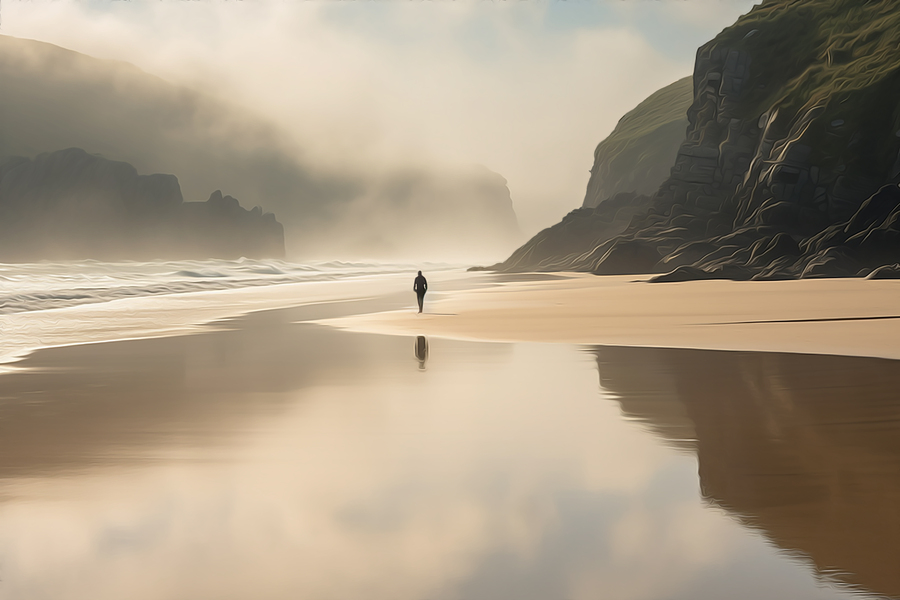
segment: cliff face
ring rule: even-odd
[[[238,201],[217,191],[205,202],[184,202],[177,178],[172,175],[139,175],[134,167],[124,162],[111,161],[75,148],[39,155],[34,159],[15,157],[0,164],[0,262],[87,258],[117,260],[121,259],[279,257],[284,255],[283,229],[272,214],[265,214],[258,208],[248,211],[240,207]]]
[[[621,118],[612,133],[597,146],[594,155],[594,161],[582,208],[595,208],[602,202],[620,193],[633,193],[637,195],[653,195],[664,180],[668,177],[672,163],[684,138],[688,122],[686,113],[693,99],[692,77],[685,77],[654,93]]]
[[[757,7],[698,51],[693,78],[693,101],[688,112],[688,129],[669,176],[653,197],[647,210],[620,234],[595,240],[590,250],[565,261],[564,268],[602,273],[666,273],[656,281],[705,278],[760,279],[833,276],[889,276],[900,257],[900,106],[900,14],[889,1],[813,0],[771,0]],[[499,267],[521,269],[533,266],[504,264]]]

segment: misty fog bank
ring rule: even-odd
[[[287,255],[292,258],[346,258],[361,257],[471,260],[507,254],[521,239],[506,180],[484,167],[429,164],[364,165],[352,155],[339,170],[314,164],[315,146],[303,147],[265,119],[226,101],[186,87],[174,85],[123,62],[100,60],[45,43],[0,35],[0,158],[15,156],[33,157],[40,153],[74,147],[132,164],[140,173],[175,174],[186,201],[203,201],[217,188],[240,199],[245,206],[258,205],[284,223]]]

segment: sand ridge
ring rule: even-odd
[[[443,293],[435,288],[426,298],[426,314],[416,315],[414,309],[362,315],[319,321],[328,325],[350,330],[399,335],[421,335],[487,341],[541,342],[831,354],[900,359],[900,280],[826,279],[763,282],[707,281],[649,284],[646,276],[597,276],[569,272],[563,279],[507,281],[488,287]]]

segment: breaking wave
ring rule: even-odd
[[[419,266],[407,264],[332,262],[301,264],[278,260],[239,260],[124,262],[111,263],[95,261],[47,262],[23,264],[0,264],[0,315],[52,309],[131,298],[318,281],[328,281],[370,275],[415,271]],[[446,265],[428,265],[432,271],[450,267]]]

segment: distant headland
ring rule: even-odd
[[[242,208],[236,199],[217,190],[204,202],[185,202],[176,176],[163,174],[139,175],[132,165],[89,154],[81,148],[69,149],[40,154],[34,158],[12,157],[0,163],[0,262],[21,262],[45,259],[57,260],[64,259],[139,260],[185,258],[259,258],[284,256],[284,234],[282,226],[271,213],[263,213],[259,207],[249,210]]]

